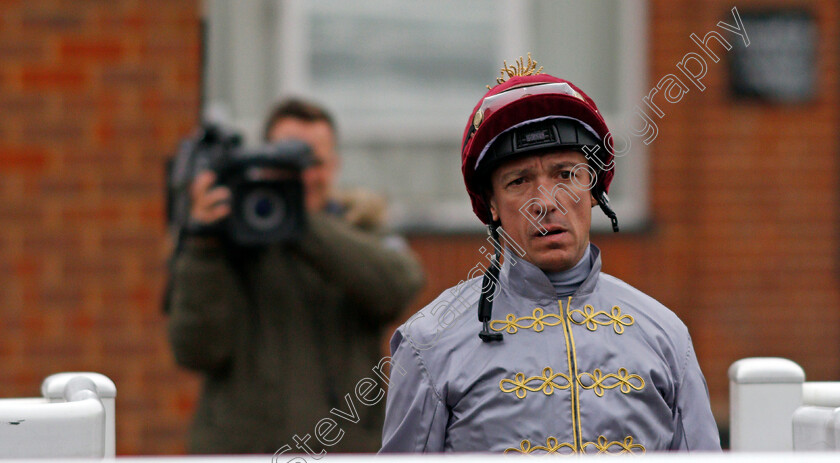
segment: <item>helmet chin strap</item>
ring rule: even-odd
[[[596,193],[596,200],[598,204],[601,209],[609,218],[611,222],[612,228],[614,232],[619,232],[619,227],[617,217],[614,211],[610,208],[609,203],[609,199],[606,193],[602,190]]]
[[[495,332],[491,332],[489,325],[490,320],[492,317],[492,309],[493,295],[496,289],[496,284],[500,271],[501,245],[497,229],[499,224],[492,222],[488,226],[488,233],[491,237],[494,247],[494,254],[491,263],[491,267],[485,273],[482,280],[482,287],[481,296],[478,306],[478,318],[482,325],[482,329],[479,335],[483,342],[503,341],[503,337],[501,333]]]

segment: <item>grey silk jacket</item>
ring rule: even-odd
[[[600,250],[591,244],[592,271],[572,296],[558,300],[547,276],[538,268],[509,251],[499,279],[501,289],[495,296],[491,329],[503,333],[503,342],[483,343],[478,336],[481,326],[476,317],[481,280],[480,276],[447,291],[400,327],[391,340],[392,364],[381,452],[420,452],[591,453],[639,453],[656,450],[720,450],[718,431],[711,411],[705,380],[699,367],[687,329],[674,313],[652,298],[612,276],[601,273]]]

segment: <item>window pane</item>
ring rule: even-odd
[[[588,0],[584,2],[577,0],[534,0],[532,4],[533,29],[535,36],[533,54],[550,73],[577,83],[593,98],[603,113],[616,113],[619,109],[619,84],[617,80],[621,74],[619,67],[619,45],[621,27],[619,13],[619,0]]]
[[[499,14],[493,12],[497,2],[475,1],[396,1],[358,0],[351,2],[335,0],[319,0],[306,3],[309,28],[305,38],[309,45],[307,92],[330,104],[351,129],[369,131],[374,127],[416,125],[419,130],[439,128],[451,134],[460,132],[451,128],[467,116],[475,101],[481,95],[484,84],[496,71]],[[369,137],[387,139],[387,133],[370,132]]]

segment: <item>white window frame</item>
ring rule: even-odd
[[[620,226],[623,231],[645,229],[649,220],[649,174],[648,149],[639,138],[631,135],[628,126],[634,120],[634,108],[642,105],[642,97],[649,93],[646,87],[648,80],[648,5],[646,0],[620,0],[619,5],[619,23],[621,28],[619,44],[619,72],[622,77],[619,81],[619,111],[605,113],[605,118],[611,131],[615,134],[616,148],[620,148],[618,140],[622,136],[631,139],[631,147],[628,152],[616,160],[616,175],[628,180],[624,184],[625,189],[619,195],[611,195],[611,206],[617,213]],[[611,232],[610,220],[603,214],[595,211],[592,225],[593,231],[604,232]]]

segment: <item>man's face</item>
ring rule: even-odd
[[[570,269],[581,259],[589,242],[589,232],[591,224],[591,208],[598,203],[587,188],[590,183],[590,177],[586,170],[580,168],[571,173],[575,165],[587,163],[585,157],[577,151],[566,150],[534,155],[510,161],[495,169],[491,176],[492,192],[490,202],[493,219],[501,222],[503,228],[526,252],[524,258],[546,272],[556,272]],[[537,226],[536,221],[549,233],[543,234]],[[566,209],[566,214],[553,202],[557,202]],[[580,199],[576,203],[569,191]],[[554,192],[554,201],[548,197],[550,192]],[[542,212],[546,215],[540,220],[533,219],[541,216]],[[546,193],[541,192],[539,186],[544,187]],[[530,205],[520,211],[526,203]],[[573,174],[576,181],[572,181]]]
[[[291,118],[284,118],[275,123],[269,132],[269,141],[274,142],[287,139],[298,139],[312,146],[314,164],[305,170],[302,175],[305,193],[307,211],[313,212],[322,210],[326,205],[332,193],[339,166],[339,159],[335,151],[335,140],[334,135],[328,123],[323,121],[309,122]]]

